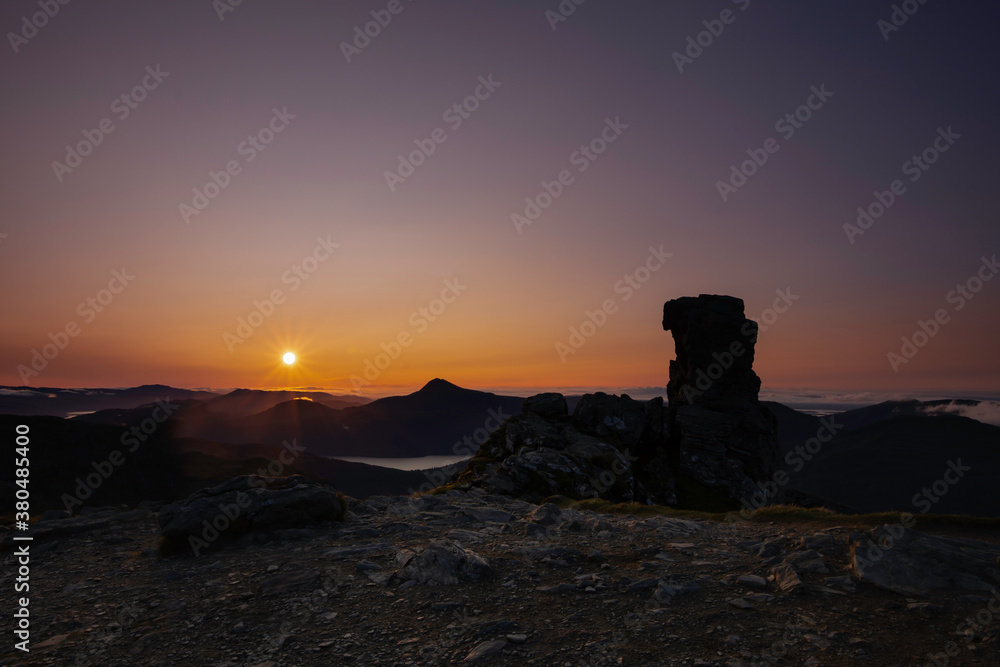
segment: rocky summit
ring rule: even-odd
[[[570,416],[566,400],[562,395],[553,393],[531,397],[524,402],[521,414],[507,420],[481,447],[477,455],[447,488],[473,487],[534,502],[552,495],[562,495],[572,498],[602,498],[620,502],[676,504],[673,474],[666,459],[668,439],[667,411],[661,398],[646,402],[602,393],[584,395]]]
[[[760,665],[1000,665],[1000,548],[996,544],[889,525],[869,529],[803,521],[690,520],[645,507],[645,514],[603,513],[560,499],[539,505],[473,488],[414,498],[377,496],[349,501],[346,516],[291,530],[264,523],[241,534],[240,542],[216,543],[200,556],[160,551],[163,531],[154,508],[93,510],[80,517],[54,515],[32,525],[32,645],[30,654],[1,658],[0,664],[110,666],[204,665],[210,667],[309,665],[695,665],[728,667]],[[291,485],[273,491],[277,505],[289,506],[303,490]],[[16,558],[8,555],[3,568],[4,586],[16,577]]]
[[[674,336],[676,357],[669,366],[668,403],[659,398],[643,402],[624,396],[596,393],[583,396],[570,415],[565,397],[554,392],[534,396],[524,401],[521,414],[505,422],[481,448],[455,482],[535,502],[550,495],[699,508],[731,509],[753,496],[776,472],[778,459],[777,419],[757,400],[761,381],[752,368],[758,326],[744,316],[743,301],[730,296],[703,295],[672,300],[664,304],[663,327]]]

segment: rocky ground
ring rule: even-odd
[[[480,491],[451,490],[446,495],[352,500],[346,522],[253,535],[200,556],[161,554],[158,518],[152,510],[102,511],[35,524],[31,563],[31,653],[6,650],[0,664],[51,665],[346,665],[438,665],[471,662],[494,665],[1000,665],[1000,605],[986,589],[975,592],[950,588],[904,595],[858,579],[852,563],[852,528],[798,522],[692,521],[664,517],[605,514],[529,503]],[[1000,568],[990,545],[978,545],[979,566]],[[8,556],[3,565],[3,589],[12,591],[16,568]],[[882,572],[872,579],[893,587],[900,573]],[[924,572],[919,548],[912,572]]]

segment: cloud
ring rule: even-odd
[[[947,414],[963,416],[991,425],[1000,426],[1000,402],[994,401],[982,401],[972,405],[953,402],[936,405],[922,406],[921,412],[928,414]]]
[[[956,392],[950,395],[941,392],[921,391],[841,391],[817,389],[796,389],[771,388],[760,391],[760,400],[778,402],[794,409],[814,415],[830,414],[869,406],[888,401],[905,401],[909,400],[928,401],[942,400],[953,401],[958,398],[978,401],[983,404],[989,403],[1000,405],[995,394],[982,394],[963,392]],[[951,413],[978,418],[959,412],[958,407],[950,408]],[[988,416],[992,414],[992,409],[983,414]],[[980,419],[986,423],[997,423]]]
[[[37,397],[43,396],[43,393],[32,390],[24,389],[14,389],[0,388],[0,396],[14,396]]]

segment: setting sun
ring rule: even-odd
[[[296,355],[291,352],[286,352],[282,358],[283,362],[287,365],[291,365],[295,363],[296,359]]]

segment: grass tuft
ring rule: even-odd
[[[774,505],[764,507],[752,513],[718,512],[674,508],[657,505],[643,505],[636,503],[619,503],[598,499],[590,499],[577,501],[561,496],[553,496],[545,500],[561,507],[592,511],[604,514],[630,515],[639,517],[660,516],[683,519],[724,522],[779,523],[791,523],[811,522],[832,525],[867,527],[903,522],[903,512],[886,512],[863,514],[841,514],[825,508],[809,508],[793,505]],[[981,517],[968,515],[924,514],[911,515],[917,529],[959,527],[981,529],[1000,529],[1000,517]]]

